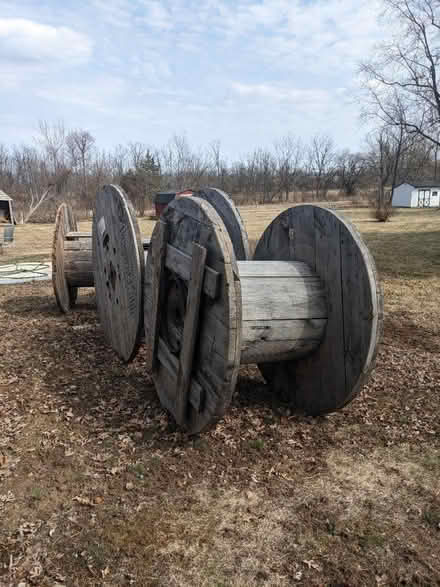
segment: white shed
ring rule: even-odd
[[[0,189],[0,245],[7,243],[13,243],[14,237],[15,221],[12,208],[12,199],[4,192]]]
[[[416,182],[406,182],[399,184],[395,189],[394,187],[392,202],[393,207],[410,207],[414,208],[435,207],[440,207],[440,181],[425,181],[421,180]]]

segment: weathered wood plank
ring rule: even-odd
[[[75,240],[64,240],[64,251],[80,251],[84,250],[91,251],[92,249],[92,241],[89,239],[79,239]]]
[[[71,232],[66,233],[65,238],[66,240],[85,239],[90,239],[90,241],[92,237],[92,233],[86,232],[73,231]]]
[[[178,275],[186,281],[189,281],[191,270],[191,256],[168,244],[165,263],[166,267]],[[218,272],[206,266],[203,283],[203,290],[209,297],[214,298],[217,296],[220,276]]]
[[[258,363],[273,361],[292,360],[304,355],[305,351],[311,352],[319,346],[325,331],[327,320],[322,319],[258,320],[242,322],[242,341],[241,364]]]
[[[191,274],[188,287],[188,293],[182,341],[182,346],[179,358],[179,368],[177,380],[176,411],[176,419],[179,424],[184,425],[186,421],[186,416],[188,400],[188,395],[193,367],[193,361],[198,332],[199,314],[203,283],[203,279],[205,271],[206,249],[195,243],[193,243]]]
[[[271,319],[276,319],[280,320],[292,318],[301,319],[327,318],[326,293],[321,280],[317,277],[279,277],[275,275],[271,277],[249,278],[241,279],[243,316],[244,320]]]
[[[166,222],[159,220],[156,226],[155,233],[155,242],[148,257],[151,262],[152,281],[151,302],[151,328],[149,332],[151,348],[151,362],[150,369],[153,371],[157,369],[157,354],[160,332],[161,310],[164,295],[165,281],[164,270],[166,257],[168,228]]]
[[[317,275],[313,269],[305,263],[293,261],[261,261],[253,260],[252,262],[242,261],[238,261],[237,263],[240,279],[246,278],[269,277],[277,276],[277,278],[284,277],[316,277]]]

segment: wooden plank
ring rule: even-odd
[[[83,251],[81,250],[92,251],[92,241],[89,239],[83,239],[79,240],[64,240],[64,250],[67,251]]]
[[[83,239],[91,239],[92,237],[92,233],[86,232],[71,231],[71,232],[66,233],[65,237],[67,241],[68,240],[73,240],[82,238]]]
[[[314,277],[318,275],[316,273],[308,264],[295,261],[262,261],[254,260],[250,262],[244,261],[238,261],[237,263],[240,279],[246,278],[257,277]]]
[[[198,332],[199,314],[203,283],[203,279],[205,271],[206,249],[196,243],[193,243],[191,274],[188,287],[188,293],[186,310],[181,351],[179,358],[179,368],[177,380],[177,391],[176,398],[177,402],[176,411],[176,419],[179,424],[184,425],[186,421],[186,416],[188,400],[188,394],[190,386],[193,366],[193,361]]]
[[[179,367],[179,361],[176,356],[171,353],[166,344],[160,336],[159,339],[157,356],[160,362],[166,369],[173,379],[172,389],[177,388],[177,379]],[[193,376],[191,382],[188,402],[198,411],[200,410],[203,402],[204,392],[201,386]]]
[[[159,220],[156,226],[157,233],[154,235],[157,240],[148,257],[151,261],[152,281],[153,286],[151,293],[151,329],[149,333],[151,348],[151,359],[150,370],[154,371],[157,367],[157,354],[159,338],[161,314],[161,308],[163,301],[165,278],[164,273],[167,245],[167,236],[168,230],[166,222]]]
[[[327,319],[308,320],[291,319],[293,320],[265,320],[243,321],[241,364],[258,363],[291,360],[305,355],[305,352],[311,352],[317,348],[321,342],[325,331]]]
[[[255,320],[262,319],[266,320],[275,319],[281,320],[290,318],[305,319],[327,318],[326,297],[326,292],[322,282],[318,277],[296,277],[292,278],[286,277],[278,278],[274,277],[250,278],[241,278],[243,320]]]
[[[166,267],[178,275],[186,281],[189,281],[191,272],[191,265],[192,263],[191,256],[169,244],[167,245],[166,262],[165,261]],[[214,299],[217,297],[218,293],[220,274],[209,267],[205,267],[205,270],[203,282],[203,290],[205,294]]]

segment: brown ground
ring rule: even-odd
[[[0,287],[0,585],[237,585],[440,585],[440,213],[435,211],[403,212],[384,225],[371,221],[366,210],[349,212],[371,245],[385,285],[385,334],[375,372],[360,397],[341,412],[324,418],[306,418],[289,413],[286,407],[274,403],[256,368],[242,368],[235,399],[225,419],[212,431],[192,439],[176,429],[159,404],[146,369],[145,348],[130,366],[123,366],[105,347],[96,317],[93,292],[81,294],[78,309],[67,317],[59,314],[49,284]],[[18,243],[1,261],[49,253],[50,229],[42,226],[17,228]],[[274,214],[273,209],[247,208],[244,214],[251,237],[256,237]],[[145,220],[142,231],[147,234],[152,225]]]

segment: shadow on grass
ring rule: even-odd
[[[381,277],[388,278],[421,279],[425,278],[440,277],[440,230],[428,232],[391,232],[379,231],[367,233],[363,235],[375,259]]]

